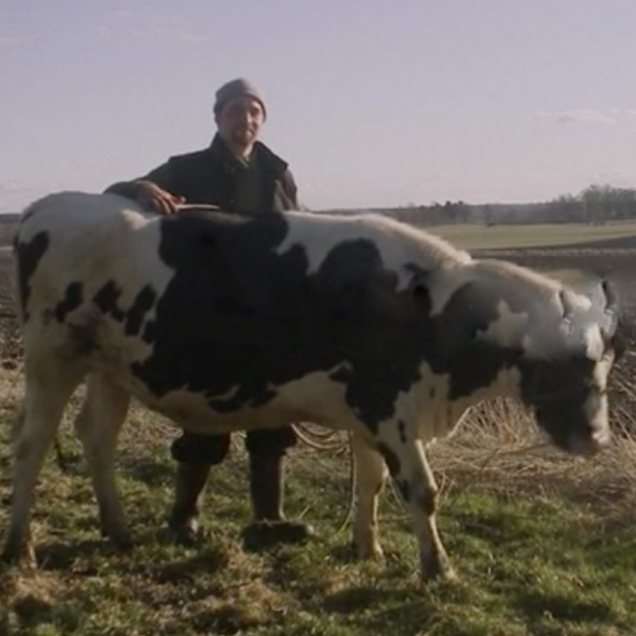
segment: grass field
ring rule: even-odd
[[[486,249],[532,247],[547,247],[609,240],[628,237],[636,237],[636,222],[626,222],[595,226],[580,224],[531,225],[499,225],[495,226],[473,225],[452,225],[427,228],[428,230],[445,238],[465,249]]]

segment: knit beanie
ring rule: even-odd
[[[216,100],[214,106],[214,112],[217,116],[225,103],[234,98],[243,96],[247,96],[251,97],[259,102],[263,110],[264,118],[266,117],[266,109],[264,100],[262,95],[258,88],[248,80],[244,78],[240,78],[229,81],[216,91]]]

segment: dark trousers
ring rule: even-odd
[[[195,434],[184,431],[182,435],[173,442],[171,448],[171,455],[176,461],[188,464],[196,463],[217,464],[221,463],[228,453],[231,437],[230,433],[218,435]],[[297,440],[293,429],[290,425],[276,429],[260,429],[248,431],[246,435],[246,449],[250,455],[273,457],[279,457],[285,454],[287,449],[295,445]]]

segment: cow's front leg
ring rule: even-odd
[[[439,576],[446,578],[454,578],[455,574],[440,538],[436,522],[436,505],[438,489],[431,469],[426,458],[421,441],[396,439],[394,435],[383,435],[381,430],[378,441],[378,449],[385,459],[390,473],[396,484],[405,505],[411,514],[419,547],[421,574],[423,579]]]
[[[354,457],[356,484],[356,513],[353,532],[353,540],[356,551],[359,558],[383,558],[383,552],[378,537],[378,525],[377,516],[378,498],[384,484],[387,472],[383,457],[358,435],[353,434],[351,443]]]

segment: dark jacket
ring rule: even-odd
[[[202,203],[216,205],[227,211],[235,211],[235,201],[238,171],[244,170],[217,133],[209,147],[199,151],[171,157],[168,161],[155,169],[141,179],[153,181],[158,186],[176,196],[183,196],[188,203]],[[280,211],[298,209],[297,188],[287,163],[280,158],[261,142],[256,142],[253,149],[252,161],[256,161],[259,172],[259,212]]]

